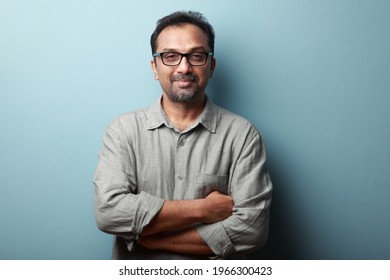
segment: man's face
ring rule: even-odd
[[[205,94],[205,89],[209,80],[212,76],[215,66],[215,59],[209,57],[206,64],[202,66],[191,66],[184,56],[178,66],[167,66],[162,63],[161,57],[156,57],[151,63],[153,71],[155,75],[155,79],[159,81],[165,95],[173,102],[190,102]],[[157,53],[164,52],[177,52],[181,53],[200,52],[210,52],[208,44],[207,35],[197,26],[189,24],[178,26],[170,26],[164,29],[159,35],[157,39]]]

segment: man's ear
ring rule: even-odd
[[[216,60],[213,56],[211,63],[210,70],[210,80],[213,76],[213,75],[216,65]]]
[[[154,59],[152,59],[150,63],[151,63],[151,67],[154,74],[154,78],[155,80],[159,80],[158,74],[157,67],[156,63]]]

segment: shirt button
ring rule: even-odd
[[[183,177],[181,176],[176,177],[179,179],[177,180],[183,180]]]
[[[184,146],[185,145],[185,141],[183,140],[182,139],[179,143],[180,146]]]

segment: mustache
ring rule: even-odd
[[[171,82],[178,81],[187,81],[196,82],[197,80],[197,76],[191,73],[187,74],[177,74],[172,76],[171,78]]]

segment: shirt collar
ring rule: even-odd
[[[194,123],[189,130],[193,129],[199,124],[201,124],[208,130],[212,133],[215,133],[217,124],[218,114],[218,108],[207,95],[206,97],[206,103],[202,113]],[[168,127],[172,128],[172,125],[163,110],[161,104],[161,96],[155,103],[151,105],[148,116],[147,129],[150,130],[158,128],[164,124]]]
[[[149,110],[148,114],[147,129],[150,130],[155,129],[159,127],[164,124],[169,127],[171,127],[170,123],[163,110],[161,104],[161,96],[154,104],[152,104]]]
[[[204,127],[212,133],[215,133],[216,131],[218,116],[218,108],[207,95],[206,98],[206,103],[204,109],[202,113],[199,117],[197,122],[201,123]]]

